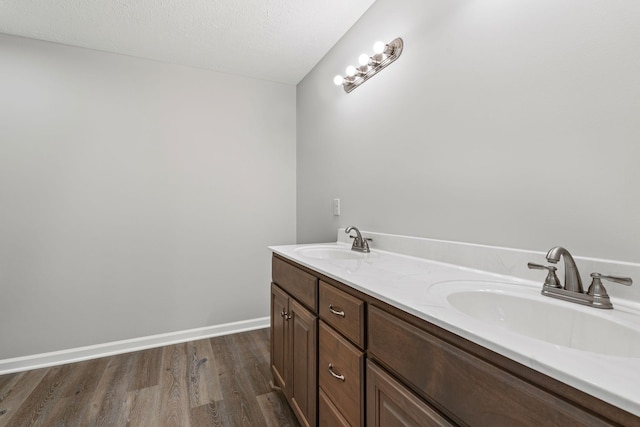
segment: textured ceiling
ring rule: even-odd
[[[15,35],[209,69],[290,84],[297,84],[376,0],[98,0],[0,0],[0,33]]]

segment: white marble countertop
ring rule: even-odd
[[[300,248],[313,246],[330,248],[349,249],[350,245],[342,243],[275,246],[268,248],[275,253],[307,267],[478,344],[634,414],[640,416],[640,357],[619,357],[583,351],[528,337],[501,327],[480,321],[452,307],[442,294],[434,291],[437,287],[442,288],[449,281],[477,281],[479,287],[488,281],[509,284],[546,303],[563,305],[571,304],[571,309],[580,310],[599,316],[626,316],[627,325],[640,332],[640,323],[633,323],[640,315],[638,304],[615,301],[615,310],[600,310],[540,296],[541,283],[439,262],[373,249],[370,254],[363,254],[362,259],[319,259],[302,255]]]

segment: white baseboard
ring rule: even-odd
[[[0,360],[0,375],[76,362],[135,351],[181,343],[269,327],[270,323],[269,317],[260,318],[188,330],[131,339],[65,350]]]

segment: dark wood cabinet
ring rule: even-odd
[[[351,427],[348,422],[320,387],[319,392],[319,424],[318,422],[319,427]]]
[[[364,352],[356,347],[321,320],[319,330],[319,386],[352,427],[364,425],[363,407],[364,399]]]
[[[307,427],[315,427],[317,423],[318,391],[317,370],[318,348],[317,290],[317,278],[281,260],[274,258],[273,263],[271,293],[271,368],[275,383],[281,388],[301,424]]]
[[[315,276],[296,267],[278,258],[273,257],[272,262],[272,279],[277,285],[315,314],[317,314],[318,286],[318,280]]]
[[[289,335],[290,377],[289,381],[290,401],[293,409],[302,423],[311,426],[316,426],[317,396],[318,383],[316,374],[317,370],[318,339],[317,338],[318,318],[293,299],[290,299],[289,304],[290,317],[288,321]]]
[[[316,426],[317,412],[317,331],[318,318],[276,285],[272,283],[271,293],[271,368],[275,383],[280,387],[302,425],[312,427]]]
[[[368,426],[375,427],[452,427],[452,424],[429,405],[417,397],[407,388],[388,374],[381,368],[371,361],[367,361],[366,375],[367,381],[366,402]]]
[[[285,391],[288,390],[288,369],[286,369],[288,362],[286,359],[289,353],[288,346],[288,340],[285,316],[288,314],[289,296],[277,286],[272,284],[271,287],[271,325],[270,331],[271,339],[271,367],[275,383]]]
[[[429,401],[443,409],[449,417],[463,425],[518,426],[559,426],[578,425],[599,426],[612,425],[599,417],[543,390],[494,365],[471,354],[411,324],[376,307],[369,307],[369,353],[372,358],[388,368]]]
[[[578,426],[640,425],[640,418],[623,410],[525,366],[324,275],[274,255],[271,300],[271,356],[274,381],[281,387],[303,426],[373,426],[377,427],[474,425],[483,426]]]
[[[336,288],[330,284],[320,281],[319,286],[319,316],[327,323],[359,347],[364,348],[364,339],[365,331],[364,327],[365,305],[364,301]]]

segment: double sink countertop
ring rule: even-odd
[[[532,337],[537,335],[522,331],[523,315],[534,331],[545,327],[544,322],[552,329],[555,319],[544,312],[537,313],[538,308],[551,309],[551,313],[564,313],[566,309],[571,313],[563,322],[574,323],[595,318],[596,328],[600,319],[604,321],[598,335],[605,336],[607,326],[612,324],[640,338],[640,310],[637,303],[614,301],[614,310],[602,310],[540,296],[543,277],[537,282],[416,257],[374,249],[369,253],[350,252],[351,245],[338,242],[325,244],[273,246],[269,250],[283,257],[309,268],[502,355],[634,414],[640,416],[640,340],[620,344],[620,349],[605,345],[602,350],[576,349],[574,344],[560,345],[558,340]],[[507,309],[519,311],[525,305],[531,307],[528,317],[521,312],[518,329],[510,326],[508,313],[503,313],[499,302],[507,296]],[[492,297],[498,301],[487,307],[495,312],[486,316],[478,311]],[[563,324],[563,331],[574,327],[579,333],[583,332],[580,324]],[[473,307],[475,295],[480,294],[479,307]],[[576,342],[588,342],[589,337],[576,337]],[[508,307],[512,301],[518,302],[519,307]],[[471,297],[470,302],[453,296]]]

